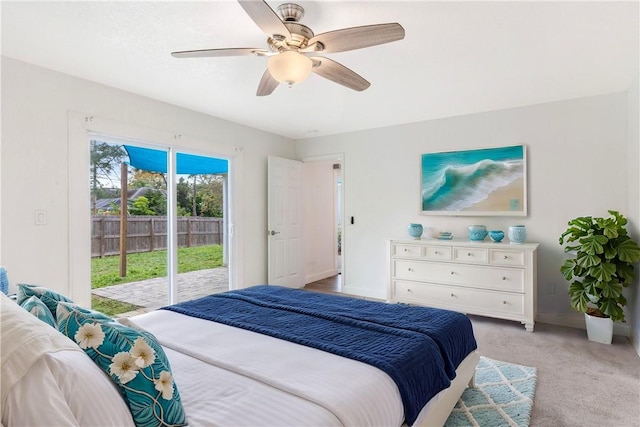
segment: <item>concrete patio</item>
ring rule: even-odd
[[[134,312],[124,313],[118,316],[128,316],[156,309],[169,304],[167,277],[152,279],[110,286],[93,290],[94,295],[112,299],[144,307]],[[227,266],[217,268],[200,270],[177,275],[178,297],[178,302],[186,301],[212,294],[227,291],[229,284]]]

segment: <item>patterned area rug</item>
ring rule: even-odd
[[[466,389],[445,424],[445,427],[460,427],[464,426],[487,427],[509,426],[528,427],[532,408],[537,376],[535,368],[512,364],[481,357],[476,369],[476,387]]]

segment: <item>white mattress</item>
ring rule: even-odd
[[[375,367],[325,352],[268,336],[164,310],[159,310],[128,319],[132,323],[153,333],[165,349],[171,364],[175,381],[181,395],[190,426],[314,425],[387,426],[400,426],[403,421],[403,407],[397,386],[389,376]]]

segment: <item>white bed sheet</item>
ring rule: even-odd
[[[175,382],[180,392],[190,426],[207,425],[279,425],[400,426],[403,421],[403,407],[397,386],[389,376],[375,367],[325,352],[257,333],[164,310],[159,310],[130,318],[129,322],[153,333],[166,350],[173,371]]]

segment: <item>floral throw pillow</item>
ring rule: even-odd
[[[118,386],[128,405],[137,426],[182,426],[188,424],[177,387],[174,383],[169,362],[162,348],[151,333],[133,329],[111,320],[105,320],[101,313],[79,308],[73,304],[62,302],[57,306],[58,329],[81,347],[102,370],[109,374]]]
[[[32,296],[36,296],[38,298],[47,306],[54,318],[56,318],[56,313],[58,302],[62,301],[65,302],[72,302],[69,298],[51,289],[36,285],[22,284],[18,284],[17,302],[20,306],[25,301]]]
[[[39,319],[57,329],[57,324],[55,319],[53,315],[48,308],[40,299],[35,296],[31,296],[22,303],[21,307],[32,314]]]
[[[113,322],[114,319],[101,312],[81,307],[69,301],[62,304],[57,304],[57,309],[55,313],[57,318],[61,313],[66,316],[68,312],[72,310],[81,314],[89,318],[104,322]]]

